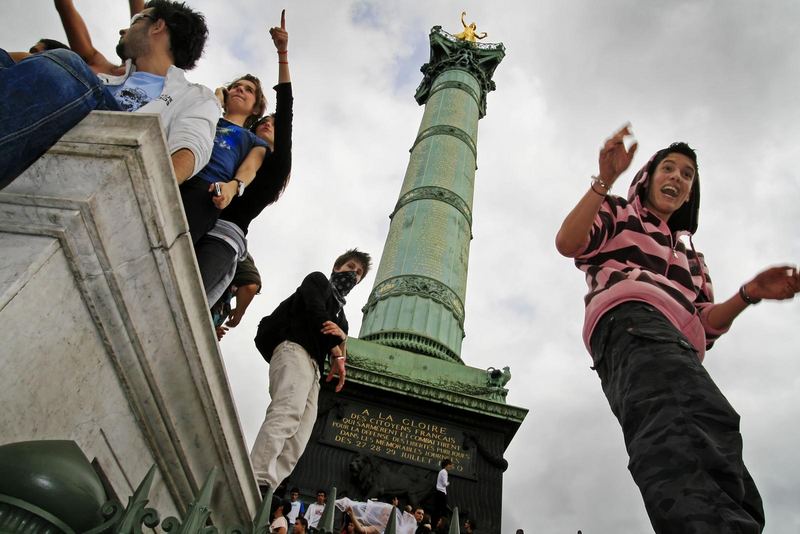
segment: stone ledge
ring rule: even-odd
[[[0,316],[5,327],[0,337],[0,402],[6,408],[0,422],[3,443],[35,439],[74,439],[90,458],[96,457],[119,495],[127,495],[153,462],[161,475],[153,494],[155,506],[184,513],[211,467],[219,465],[221,485],[212,504],[220,524],[248,524],[260,501],[221,355],[213,331],[177,187],[159,120],[156,115],[93,112],[0,194]]]

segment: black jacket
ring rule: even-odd
[[[302,346],[318,364],[321,372],[330,349],[342,342],[341,337],[320,333],[323,323],[329,320],[334,322],[347,334],[348,324],[343,310],[334,296],[328,279],[322,272],[313,272],[306,277],[296,291],[260,322],[255,340],[256,346],[268,363],[276,346],[284,341],[291,341]]]

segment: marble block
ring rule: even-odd
[[[224,527],[250,522],[260,502],[220,351],[216,342],[178,190],[157,115],[93,112],[0,194],[0,326],[0,444],[35,439],[74,439],[90,459],[95,459],[123,503],[153,463],[159,472],[150,503],[164,515],[185,512],[211,468],[219,467],[213,505],[215,523]]]

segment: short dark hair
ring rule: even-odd
[[[266,110],[267,100],[262,88],[262,85],[258,77],[248,73],[235,79],[226,86],[226,89],[230,90],[233,85],[242,80],[249,81],[254,84],[256,89],[255,96],[255,104],[251,114],[248,116],[243,125],[244,129],[250,129],[259,120]]]
[[[70,50],[69,46],[59,41],[53,39],[41,38],[37,43],[41,42],[44,46],[45,51],[49,50],[64,49]],[[33,53],[34,48],[32,48],[30,53]]]
[[[360,251],[356,248],[353,248],[340,255],[336,260],[334,264],[334,270],[340,267],[350,260],[358,261],[363,266],[364,270],[362,277],[362,280],[368,273],[372,265],[372,261],[370,256],[368,253]]]
[[[202,56],[205,44],[208,37],[208,29],[204,16],[200,13],[189,8],[185,3],[168,0],[149,0],[144,7],[152,10],[152,15],[155,20],[163,19],[170,33],[170,48],[176,66],[187,71],[195,67],[198,59]]]
[[[444,468],[449,465],[453,465],[452,459],[446,458],[440,462],[441,468]]]
[[[669,217],[668,225],[672,231],[686,230],[693,234],[697,230],[698,222],[700,197],[699,180],[699,170],[696,152],[686,142],[675,142],[655,154],[647,168],[648,181],[642,190],[643,198],[647,198],[651,180],[660,162],[664,160],[669,154],[675,153],[683,155],[690,159],[694,163],[695,171],[688,200]]]
[[[648,172],[648,176],[652,176],[661,161],[667,157],[671,153],[676,153],[681,154],[689,158],[695,166],[696,178],[699,171],[696,152],[686,142],[674,142],[666,148],[659,150],[653,158],[647,170]]]
[[[327,493],[326,490],[322,489],[318,489],[316,492],[317,496],[318,494],[322,494],[326,497],[327,497]]]
[[[300,493],[300,491],[298,487],[294,487],[290,489],[289,493]]]
[[[309,527],[307,519],[301,516],[298,516],[295,520],[295,524],[299,523],[303,525],[305,531],[306,530],[307,531]]]

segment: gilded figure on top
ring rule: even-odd
[[[464,30],[454,36],[459,39],[471,42],[475,42],[479,39],[484,39],[488,35],[486,32],[482,32],[479,34],[476,32],[477,26],[473,20],[468,26],[465,22],[466,11],[462,11],[461,18],[461,22]]]

